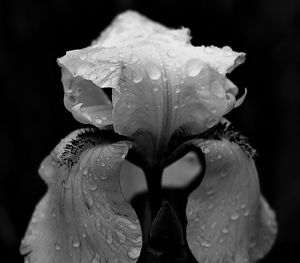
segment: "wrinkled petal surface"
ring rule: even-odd
[[[201,148],[205,155],[206,163],[206,172],[200,186],[189,195],[186,213],[188,222],[187,229],[187,238],[188,244],[193,254],[198,262],[254,262],[263,257],[270,249],[274,241],[277,230],[274,213],[270,208],[265,200],[260,194],[257,172],[253,160],[247,156],[241,148],[236,144],[224,139],[222,140],[215,140],[195,141],[195,145]]]
[[[128,11],[118,16],[115,20],[90,47],[80,50],[71,51],[57,61],[63,68],[63,81],[65,92],[65,102],[67,109],[71,111],[76,119],[84,123],[90,123],[98,127],[113,124],[115,131],[125,136],[133,136],[143,149],[149,159],[159,158],[175,131],[180,128],[191,134],[201,133],[216,124],[222,116],[231,110],[236,104],[237,87],[226,78],[226,73],[231,71],[234,67],[243,62],[245,54],[232,51],[230,47],[218,48],[213,46],[207,47],[195,47],[191,45],[189,31],[185,28],[177,30],[167,28],[144,17],[132,11]],[[110,105],[101,88],[112,88],[112,103]]]
[[[41,176],[47,184],[49,189],[36,208],[21,247],[21,254],[28,254],[27,258],[29,262],[46,263],[70,263],[131,262],[136,262],[140,254],[142,243],[141,228],[133,208],[127,203],[122,194],[119,182],[120,170],[129,146],[126,142],[121,142],[110,144],[105,143],[96,145],[90,143],[76,144],[76,137],[80,132],[76,131],[63,140],[42,163],[39,171]],[[71,141],[77,147],[70,147]]]

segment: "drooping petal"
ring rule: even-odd
[[[187,229],[187,238],[188,244],[193,254],[198,262],[232,262],[254,262],[263,257],[270,249],[274,241],[277,232],[274,212],[270,208],[265,200],[260,193],[258,178],[254,162],[240,147],[240,146],[225,139],[220,140],[203,140],[193,143],[201,148],[206,160],[206,172],[200,186],[189,195],[186,213],[188,222]]]
[[[123,197],[119,182],[120,171],[129,146],[125,141],[109,144],[105,142],[98,144],[87,138],[82,143],[78,138],[82,131],[76,131],[63,140],[42,163],[39,172],[41,176],[47,184],[49,189],[36,208],[21,247],[21,254],[28,254],[29,262],[46,263],[71,263],[130,262],[136,262],[139,256],[142,244],[141,229],[136,215],[133,209]]]
[[[207,47],[194,47],[190,42],[189,30],[185,29],[174,30],[154,22],[132,11],[128,11],[118,16],[115,20],[90,47],[69,52],[57,61],[64,68],[63,75],[65,90],[76,90],[76,86],[82,87],[82,92],[75,101],[71,96],[71,102],[66,103],[67,107],[79,121],[90,123],[98,127],[113,123],[115,131],[123,135],[134,137],[145,153],[145,158],[153,162],[155,158],[159,159],[165,150],[172,135],[178,129],[184,129],[186,133],[193,134],[201,133],[214,125],[235,106],[237,89],[224,75],[236,66],[244,61],[245,54],[232,51],[230,47],[218,48],[213,46]],[[112,87],[112,105],[105,102],[101,88]],[[66,92],[66,100],[69,101],[69,94]]]

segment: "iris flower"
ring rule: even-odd
[[[270,250],[276,235],[276,223],[274,213],[260,193],[257,171],[252,157],[254,152],[243,136],[236,132],[223,116],[242,103],[245,95],[236,100],[238,88],[225,76],[245,60],[245,54],[232,51],[230,47],[201,46],[195,47],[190,42],[189,30],[185,28],[174,30],[154,22],[133,11],[128,11],[119,15],[91,46],[83,49],[70,51],[57,61],[61,67],[65,106],[78,121],[90,126],[73,132],[61,141],[41,164],[39,173],[48,186],[48,191],[36,208],[21,246],[21,253],[26,255],[26,262],[49,263],[69,263],[136,262],[144,249],[159,259],[165,251],[156,251],[147,240],[156,234],[143,230],[136,213],[125,196],[119,180],[122,172],[126,182],[126,164],[133,163],[142,169],[146,178],[152,216],[153,220],[163,204],[160,188],[164,169],[192,151],[201,164],[202,179],[188,196],[186,208],[186,225],[177,225],[185,235],[178,240],[186,245],[197,262],[254,262],[261,258]]]

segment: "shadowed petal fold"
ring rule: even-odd
[[[195,141],[194,145],[200,147],[205,156],[206,162],[206,171],[200,186],[189,195],[186,213],[188,222],[187,229],[187,238],[188,244],[193,254],[198,262],[231,262],[254,262],[263,257],[270,249],[274,242],[277,230],[274,212],[270,208],[265,199],[261,196],[259,186],[258,177],[254,162],[242,149],[239,145],[228,141],[227,139],[220,140],[205,140]]]
[[[37,206],[21,246],[21,253],[26,254],[29,262],[46,263],[69,263],[132,262],[136,262],[140,254],[142,243],[141,228],[134,210],[124,198],[121,191],[119,179],[121,168],[129,147],[128,143],[123,141],[110,144],[104,141],[96,142],[86,137],[82,143],[82,131],[76,131],[71,134],[58,145],[51,154],[42,162],[39,172],[41,176],[48,185],[49,190]]]

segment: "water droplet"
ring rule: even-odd
[[[224,242],[224,238],[220,238],[219,241],[219,243],[223,243]]]
[[[230,218],[232,220],[237,220],[239,218],[239,214],[237,213],[235,213],[231,215]]]
[[[179,86],[176,86],[175,90],[176,94],[179,94],[181,90]]]
[[[229,231],[225,226],[222,230],[223,235],[224,234],[227,234]]]
[[[87,199],[88,204],[90,207],[93,206],[93,199],[89,196]]]
[[[90,184],[90,190],[93,191],[97,189],[97,185],[95,183],[91,183],[93,184]]]
[[[85,54],[80,54],[79,58],[82,60],[85,60],[87,57],[87,55]]]
[[[159,89],[156,85],[153,89],[154,92],[157,92]]]
[[[135,259],[139,257],[141,250],[141,248],[139,247],[129,247],[128,251],[127,252],[128,256],[132,259]]]
[[[105,173],[103,173],[102,175],[101,173],[100,179],[102,180],[106,180],[108,177],[109,176]]]
[[[109,244],[111,244],[113,240],[112,239],[112,234],[111,229],[108,228],[107,231],[106,242]]]
[[[212,195],[214,191],[212,187],[208,188],[210,189],[207,189],[205,193],[208,195]],[[207,148],[206,147],[206,149],[207,149]]]
[[[156,80],[160,79],[161,75],[161,70],[156,64],[152,63],[148,65],[146,69],[147,69],[148,76],[151,78],[149,79]]]
[[[188,61],[186,65],[186,72],[188,76],[193,77],[197,76],[200,72],[203,66],[203,62],[201,60],[197,59],[192,59]]]
[[[87,175],[88,174],[88,170],[86,168],[84,169],[83,169],[82,173],[83,175]]]
[[[60,244],[56,242],[55,244],[55,248],[56,250],[60,250],[61,248]]]
[[[178,107],[180,106],[176,105],[174,107],[175,110],[179,108]]]
[[[85,232],[84,232],[80,235],[84,238],[87,236]]]
[[[207,154],[210,152],[209,148],[204,148],[203,151],[206,155]]]
[[[241,208],[243,209],[246,208],[246,204],[241,204]]]
[[[167,53],[170,58],[175,58],[177,56],[177,52],[176,51],[171,49],[172,50],[168,50]]]
[[[134,243],[141,243],[142,241],[142,236],[138,236],[137,238],[130,240]]]
[[[202,239],[201,244],[202,246],[207,248],[211,247],[211,243],[207,242],[209,241],[203,240]]]
[[[118,239],[120,243],[124,243],[126,240],[126,235],[121,231],[116,231],[116,234]]]
[[[102,162],[101,165],[103,167],[105,167],[105,163]]]
[[[247,209],[244,213],[245,218],[246,217],[250,215],[248,214],[250,214],[248,210]]]
[[[227,46],[223,46],[222,49],[224,51],[228,51],[232,52],[232,51],[231,47]]]
[[[137,69],[133,71],[132,72],[131,74],[132,80],[134,83],[138,83],[142,81],[143,77],[143,74],[140,69]]]
[[[74,237],[72,243],[73,247],[75,247],[76,248],[80,246],[80,240],[76,237]]]

